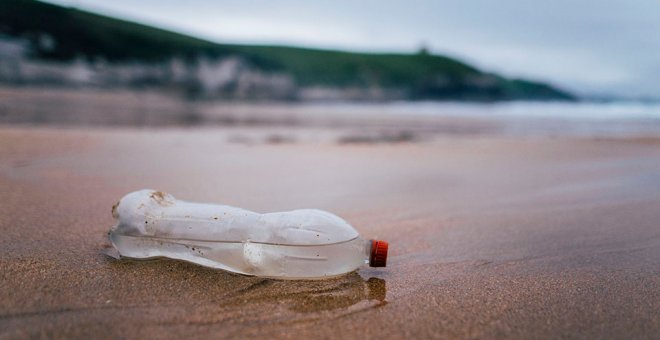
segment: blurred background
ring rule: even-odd
[[[660,30],[660,5],[653,1],[596,1],[537,3],[516,0],[498,4],[492,1],[419,1],[310,3],[303,1],[255,2],[227,1],[143,1],[57,0],[51,1],[7,0],[0,2],[0,122],[28,124],[156,126],[201,125],[236,126],[301,126],[344,127],[361,130],[341,140],[367,140],[374,136],[401,141],[449,133],[577,134],[582,135],[657,133],[660,129],[660,77],[660,42],[648,33]]]
[[[538,0],[253,1],[223,0],[0,0],[0,338],[210,338],[442,338],[500,338],[657,339],[660,332],[660,76],[660,0]],[[116,221],[110,209],[124,194],[144,188],[159,189],[185,201],[223,203],[263,213],[315,207],[344,217],[363,237],[390,241],[386,268],[363,267],[349,275],[320,281],[291,282],[240,276],[176,261],[118,261],[103,254],[112,247],[106,233]]]

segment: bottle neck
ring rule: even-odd
[[[370,267],[385,267],[386,265],[388,249],[389,245],[388,242],[381,240],[377,240],[373,239],[368,242],[369,247],[369,251],[368,256],[369,261],[368,263]]]

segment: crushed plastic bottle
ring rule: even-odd
[[[193,203],[177,200],[172,195],[152,190],[140,190],[124,196],[112,209],[113,216],[117,219],[117,224],[110,229],[109,238],[121,256],[140,259],[158,257],[177,259],[241,274],[286,279],[310,279],[336,276],[354,271],[364,263],[374,267],[385,267],[389,243],[378,240],[363,240],[355,229],[338,216],[321,210],[309,209],[261,214],[239,208],[223,205]]]

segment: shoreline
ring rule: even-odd
[[[639,135],[660,136],[660,105],[620,103],[616,104],[596,104],[537,102],[484,103],[456,102],[334,103],[312,102],[287,103],[273,102],[190,101],[158,91],[140,90],[133,91],[121,90],[46,88],[21,88],[0,86],[0,124],[49,126],[170,128],[177,127],[203,128],[207,126],[227,128],[270,128],[350,130],[369,135],[409,134],[423,139],[447,136],[499,136],[532,137],[536,136],[559,137],[626,137]]]

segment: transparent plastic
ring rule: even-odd
[[[140,190],[124,196],[113,208],[113,216],[118,220],[109,233],[109,238],[122,257],[143,259],[157,257],[177,259],[242,274],[285,279],[310,279],[337,276],[353,271],[362,265],[369,263],[372,246],[372,241],[363,240],[355,229],[338,216],[321,210],[309,209],[262,214],[225,205],[203,204],[181,201],[168,194],[152,190]]]

